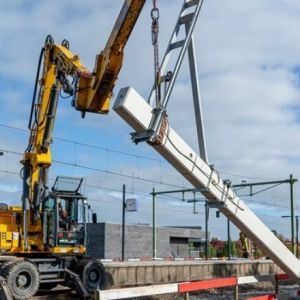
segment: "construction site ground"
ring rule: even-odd
[[[220,289],[212,289],[204,291],[198,292],[190,293],[190,300],[232,300],[234,297],[234,292],[233,288],[224,288]],[[260,283],[259,286],[251,285],[240,287],[239,292],[239,299],[248,299],[252,297],[256,297],[268,294],[274,294],[275,288],[272,283]],[[68,289],[60,286],[50,292],[45,292],[41,291],[38,295],[32,298],[31,300],[64,300],[68,299],[77,300],[81,299],[74,293]],[[298,285],[288,282],[282,284],[279,289],[280,300],[287,299],[300,299],[299,297],[289,296],[292,294],[296,294],[299,289]],[[167,295],[153,296],[139,297],[127,299],[136,300],[181,300],[185,299],[185,296],[181,294],[165,294]]]

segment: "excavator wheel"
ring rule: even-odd
[[[10,265],[14,263],[14,261],[6,261],[8,262],[1,263],[0,266],[0,275],[3,275],[4,274],[4,270]]]
[[[39,286],[40,276],[39,278],[39,273],[35,265],[27,261],[19,261],[9,265],[3,270],[1,275],[6,279],[6,283],[9,290],[12,296],[16,300],[24,300],[29,298],[35,295],[38,290]]]
[[[105,272],[104,267],[100,261],[95,259],[82,259],[78,261],[74,270],[77,274],[79,274],[82,281],[86,289],[90,292],[92,292],[98,288],[100,288],[100,289],[104,286],[105,282]]]

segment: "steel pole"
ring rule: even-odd
[[[125,218],[126,200],[126,187],[124,183],[123,185],[123,190],[122,207],[122,261],[124,261],[125,257]]]
[[[230,260],[231,255],[230,242],[231,244],[230,229],[230,221],[228,217],[227,219],[227,252],[228,260]]]
[[[205,252],[206,260],[210,259],[209,258],[209,246],[208,229],[208,211],[209,209],[207,201],[205,204],[205,239],[206,237]]]
[[[296,254],[295,249],[295,240],[294,223],[294,206],[293,187],[294,179],[293,181],[293,176],[291,173],[290,178],[290,199],[291,217],[291,237],[292,247],[292,251],[294,254],[294,255]]]
[[[199,152],[201,159],[208,163],[205,134],[204,127],[203,122],[204,124],[203,117],[201,100],[200,91],[200,87],[199,83],[197,65],[195,49],[194,40],[192,34],[188,49],[188,58],[190,70],[191,83],[192,87],[192,91],[194,104],[194,108],[196,124]],[[188,34],[190,23],[186,23],[186,34]]]
[[[296,218],[296,255],[298,259],[299,257],[299,220],[298,218],[299,216],[294,217]]]
[[[157,257],[156,256],[156,199],[155,188],[153,188],[152,197],[152,225],[153,235],[152,233],[153,240],[152,244],[153,248],[152,253],[153,258]]]

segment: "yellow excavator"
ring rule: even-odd
[[[58,102],[61,93],[73,97],[72,105],[84,115],[87,112],[103,114],[108,113],[113,89],[122,65],[124,48],[146,0],[126,0],[117,19],[104,50],[97,56],[93,71],[89,71],[81,62],[79,56],[72,53],[69,48],[69,42],[64,40],[61,45],[55,44],[52,37],[48,36],[40,53],[29,122],[30,137],[28,145],[21,162],[23,166],[22,174],[23,182],[22,207],[9,206],[4,203],[0,203],[0,299],[28,299],[36,294],[40,288],[50,289],[59,284],[67,286],[77,291],[81,298],[88,299],[92,291],[98,288],[104,288],[106,284],[106,275],[102,264],[97,260],[91,258],[86,255],[88,228],[87,224],[88,206],[87,200],[80,192],[81,178],[58,177],[50,190],[48,185],[49,177],[49,168],[52,162],[50,146],[52,142],[52,136]]]

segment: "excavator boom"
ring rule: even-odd
[[[61,45],[55,44],[51,36],[48,36],[41,53],[36,80],[29,124],[30,135],[29,142],[22,161],[24,166],[23,175],[23,194],[22,198],[25,222],[28,217],[25,217],[26,211],[32,210],[31,217],[34,224],[39,219],[40,204],[47,195],[48,170],[52,162],[50,145],[52,141],[52,134],[54,126],[58,101],[61,91],[68,95],[73,97],[73,105],[85,115],[85,112],[108,113],[110,101],[115,83],[122,66],[124,49],[131,33],[141,12],[146,0],[127,0],[125,1],[104,49],[96,58],[95,66],[92,72],[83,65],[78,55],[72,53],[69,48],[69,42],[64,40]],[[34,231],[40,231],[36,227]],[[27,235],[25,231],[25,241]]]
[[[100,54],[96,56],[96,60],[92,75],[88,79],[84,76],[79,78],[79,85],[77,98],[75,100],[75,108],[83,112],[104,113],[108,113],[110,100],[112,96],[113,89],[123,62],[124,49],[133,28],[140,14],[145,3],[145,0],[126,0],[116,21],[106,45],[104,49]]]

